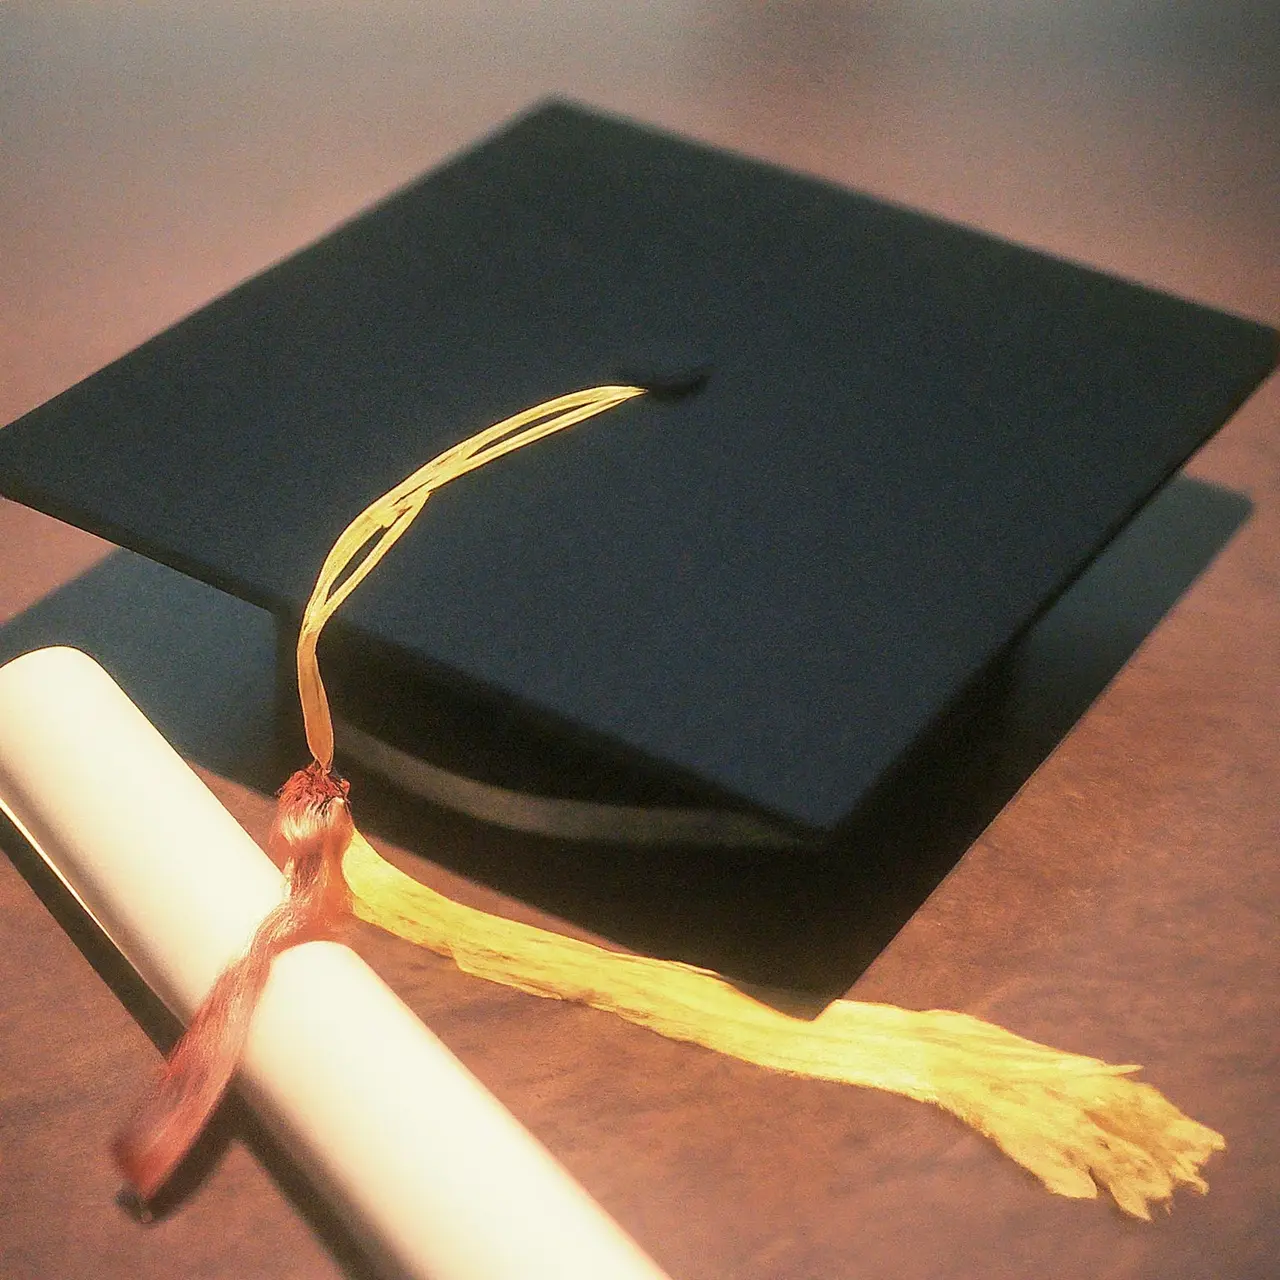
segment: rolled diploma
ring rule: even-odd
[[[279,956],[254,1018],[241,1077],[252,1099],[357,1231],[400,1272],[440,1280],[634,1280],[653,1280],[663,1274],[531,1135],[504,1109],[352,951],[338,944],[315,941]],[[283,880],[276,868],[109,676],[88,656],[67,647],[29,652],[0,669],[0,805],[149,985],[185,1022],[226,963],[242,952],[262,916],[282,898]]]

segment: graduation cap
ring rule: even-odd
[[[440,793],[474,809],[514,795],[617,816],[618,835],[637,810],[728,815],[730,838],[823,837],[850,819],[992,671],[1029,626],[1242,401],[1276,361],[1276,335],[1263,327],[863,195],[556,101],[539,107],[301,252],[252,279],[0,433],[0,490],[272,610],[292,626],[336,531],[372,498],[449,444],[520,408],[582,386],[635,380],[660,392],[450,488],[334,623],[327,673],[351,742],[388,767],[417,758]]]
[[[374,763],[419,765],[463,803],[559,803],[599,835],[652,813],[649,831],[725,835],[745,841],[828,836],[877,804],[906,761],[935,745],[1031,625],[1274,366],[1277,336],[1265,328],[891,205],[564,104],[545,105],[290,259],[253,279],[0,433],[0,490],[273,610],[289,634],[338,531],[373,499],[477,428],[578,387],[639,382],[650,393],[439,491],[383,569],[345,603],[324,664],[353,741]],[[283,788],[274,837],[291,869],[288,936],[269,921],[216,987],[253,1003],[242,965],[292,944],[338,904],[329,882],[340,871],[362,918],[452,956],[466,971],[540,994],[580,1000],[665,1033],[781,1070],[897,1091],[947,1108],[981,1130],[1061,1195],[1092,1196],[1102,1184],[1135,1216],[1189,1182],[1222,1140],[1120,1067],[1039,1046],[965,1015],[838,1000],[809,1021],[757,1002],[718,975],[680,963],[616,953],[453,903],[386,863],[351,826],[345,787],[320,756]],[[210,1108],[238,1056],[213,996],[118,1151],[136,1187],[150,1197],[186,1146],[172,1142],[174,1106],[185,1107],[184,1064],[218,1058]]]

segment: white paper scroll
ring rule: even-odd
[[[664,1275],[351,950],[333,943],[310,943],[278,958],[252,1026],[242,1075],[249,1094],[305,1167],[376,1253],[407,1275],[441,1280],[654,1280]],[[272,864],[105,672],[78,650],[58,648],[29,653],[0,669],[0,805],[147,982],[180,1017],[188,1017],[224,965],[242,951],[261,917],[281,898],[282,878]]]

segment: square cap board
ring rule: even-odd
[[[444,447],[520,409],[581,386],[707,371],[704,389],[683,399],[644,397],[448,486],[341,614],[346,641],[400,657],[430,681],[599,751],[809,834],[836,828],[1240,403],[1276,363],[1272,330],[859,194],[560,102],[541,105],[470,150],[0,431],[0,490],[286,616],[298,616],[329,545],[355,512]]]

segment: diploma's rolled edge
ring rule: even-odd
[[[291,949],[276,960],[246,1052],[243,1089],[280,1134],[302,1133],[309,1115],[326,1114],[342,1129],[345,1158],[377,1175],[352,1186],[337,1179],[324,1151],[303,1142],[304,1167],[319,1186],[342,1188],[358,1219],[396,1220],[403,1246],[394,1257],[431,1254],[432,1266],[412,1273],[442,1280],[667,1280],[665,1275],[553,1157],[349,947],[320,940]],[[283,1049],[296,1061],[313,1065],[288,1092],[263,1087],[263,1071]],[[430,1201],[414,1195],[416,1180],[425,1169],[432,1174]],[[365,1082],[359,1097],[348,1094],[352,1078]],[[393,1115],[386,1099],[398,1102]]]
[[[279,956],[254,1021],[245,1063],[247,1090],[275,1128],[298,1142],[301,1161],[385,1269],[430,1280],[596,1280],[663,1280],[663,1274],[585,1192],[350,950],[333,943],[310,943]],[[0,802],[18,829],[163,1000],[187,1014],[279,895],[279,872],[97,662],[77,649],[55,647],[27,653],[0,668]],[[186,803],[214,829],[180,842],[192,821]],[[225,894],[218,880],[229,870],[240,892]],[[375,1081],[349,1078],[351,1069],[375,1071]],[[209,928],[197,922],[210,909],[219,917]]]
[[[263,915],[280,900],[283,878],[254,842],[113,679],[91,656],[71,647],[56,646],[30,651],[0,667],[0,799],[12,821],[107,937],[165,1004],[185,1023],[225,964],[240,953]],[[156,964],[157,952],[168,952],[168,964]]]

